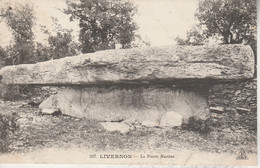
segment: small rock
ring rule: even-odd
[[[243,131],[241,130],[235,130],[236,133],[243,133]]]
[[[235,93],[236,96],[240,94],[241,92],[241,90],[237,90]]]
[[[220,114],[224,113],[224,108],[222,107],[210,107],[210,112],[215,113],[219,113]]]
[[[118,131],[122,133],[126,133],[130,131],[130,128],[127,124],[115,122],[102,122],[101,124],[105,130],[106,129],[108,131]]]
[[[236,129],[236,127],[232,126],[229,128],[233,131],[237,130]]]
[[[221,118],[221,115],[220,115],[216,113],[212,113],[211,116],[213,118]]]
[[[237,112],[240,114],[242,114],[250,112],[250,109],[238,107],[236,107]]]
[[[123,121],[123,123],[125,123],[129,125],[134,125],[136,123],[136,119],[132,118],[130,118]]]
[[[40,111],[44,114],[54,114],[60,112],[60,110],[58,109],[49,109],[45,108]]]
[[[32,101],[27,104],[33,107],[38,107],[40,105],[41,101],[37,102],[38,101]]]
[[[183,121],[183,116],[178,113],[174,112],[168,112],[164,114],[161,119],[160,123],[160,127],[168,127],[181,126]]]
[[[31,121],[27,118],[20,118],[18,119],[17,120],[17,124],[20,125],[24,124],[28,122],[29,122]]]
[[[18,107],[20,108],[25,107],[29,107],[28,103],[24,102]]]
[[[159,126],[159,122],[155,121],[154,121],[144,120],[146,121],[142,121],[141,124],[142,125],[148,127],[158,127]]]

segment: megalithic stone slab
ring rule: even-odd
[[[181,79],[205,79],[228,80],[234,80],[252,78],[254,73],[254,56],[250,47],[242,45],[217,45],[215,46],[179,46],[157,47],[151,47],[128,49],[102,51],[94,53],[80,55],[72,57],[68,57],[56,60],[52,60],[35,64],[26,64],[14,66],[8,66],[1,69],[0,74],[2,77],[2,83],[9,84],[42,84],[46,85],[57,84],[65,85],[78,84],[91,84],[114,83],[144,82],[173,81]]]
[[[42,111],[46,109],[59,109],[64,114],[81,118],[85,117],[86,118],[95,119],[99,121],[105,121],[109,122],[118,121],[125,121],[129,119],[135,120],[141,123],[154,123],[154,126],[161,121],[164,114],[168,112],[175,112],[177,119],[181,117],[186,124],[191,116],[193,116],[197,119],[204,120],[208,118],[209,114],[208,104],[205,96],[195,88],[193,90],[177,88],[173,86],[134,86],[136,87],[128,86],[116,86],[98,87],[94,86],[90,87],[85,87],[77,86],[71,87],[65,86],[67,87],[61,87],[57,94],[51,96],[41,103],[39,107]],[[173,124],[163,121],[162,126],[177,124],[175,120]]]

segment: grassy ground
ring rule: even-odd
[[[33,151],[52,147],[64,149],[68,149],[74,147],[83,148],[98,151],[144,151],[148,150],[169,151],[177,149],[186,149],[204,151],[219,153],[237,153],[241,147],[248,153],[257,153],[257,149],[256,145],[257,141],[256,133],[252,132],[244,131],[240,129],[216,129],[207,134],[202,134],[180,128],[167,128],[163,129],[159,128],[149,128],[139,125],[132,126],[131,131],[125,134],[122,134],[116,131],[114,132],[109,132],[103,129],[98,121],[82,118],[84,119],[78,119],[73,117],[61,115],[54,116],[50,115],[44,115],[40,114],[38,109],[27,105],[22,101],[11,102],[1,101],[0,104],[0,113],[4,116],[10,116],[14,118],[15,124],[13,130],[8,131],[8,136],[4,137],[4,144],[5,146],[0,153],[6,152],[9,153],[20,153]]]

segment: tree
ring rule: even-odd
[[[72,33],[73,30],[71,28],[70,30],[62,28],[62,27],[58,22],[57,18],[52,17],[53,24],[54,28],[54,32],[55,34],[49,32],[46,28],[46,26],[41,25],[41,31],[49,36],[48,38],[48,42],[49,46],[44,46],[38,42],[36,51],[38,56],[43,58],[42,59],[42,60],[57,59],[62,58],[68,56],[73,56],[77,54],[78,54],[78,45],[74,40]]]
[[[0,70],[4,65],[4,60],[3,60],[6,54],[4,48],[3,49],[0,45]]]
[[[192,28],[192,29],[188,31],[187,32],[186,34],[187,38],[185,39],[179,38],[181,37],[176,37],[175,41],[176,41],[178,45],[204,45],[202,44],[206,43],[207,39],[203,33],[204,32],[201,32],[198,25],[193,27]]]
[[[250,45],[256,54],[256,2],[255,0],[202,0],[199,2],[199,6],[195,15],[198,20],[200,24],[195,29],[201,30],[204,32],[196,33],[192,30],[187,33],[187,39],[185,40],[178,38],[176,40],[178,44],[186,44],[190,45],[199,44],[203,44],[206,39],[213,37],[217,37],[224,44],[236,44],[245,43]],[[191,41],[191,39],[196,39],[194,44]],[[203,25],[205,27],[202,29]]]
[[[68,56],[73,56],[77,54],[78,52],[78,44],[73,40],[74,38],[72,34],[72,31],[74,30],[70,29],[70,30],[62,28],[62,27],[58,22],[57,18],[52,17],[53,23],[53,24],[55,28],[56,35],[51,35],[50,33],[48,40],[50,52],[52,59],[57,59]]]
[[[137,29],[137,24],[133,21],[133,17],[136,11],[136,7],[130,1],[126,0],[78,0],[80,1],[67,0],[67,4],[68,8],[64,12],[72,16],[70,16],[71,21],[75,20],[79,21],[80,32],[79,36],[79,40],[81,43],[81,51],[84,53],[94,52],[98,50],[102,50],[115,48],[115,44],[120,43],[122,46],[122,48],[127,48],[131,47],[131,43],[135,38],[135,32]]]
[[[37,62],[41,62],[46,61],[51,59],[50,51],[49,47],[46,47],[48,46],[41,44],[43,43],[36,42],[35,49],[35,53],[34,53],[37,60]]]
[[[48,40],[50,47],[50,54],[52,58],[53,59],[57,59],[68,56],[72,56],[76,55],[77,51],[77,47],[78,47],[76,43],[72,41],[72,38],[71,31],[67,31],[69,32],[56,32],[58,33],[54,36],[51,35],[48,39]]]
[[[1,8],[1,17],[3,18],[7,25],[10,29],[12,31],[14,44],[11,46],[7,52],[6,58],[4,58],[7,65],[12,65],[24,63],[34,63],[35,61],[33,56],[34,46],[34,41],[33,43],[34,38],[33,27],[35,23],[35,18],[33,12],[33,6],[26,4],[25,5],[19,4],[19,7],[17,4],[14,8],[8,7],[8,11],[7,13],[4,7]]]
[[[133,48],[141,47],[150,46],[151,44],[150,39],[147,37],[143,39],[138,33],[135,37],[136,37],[134,41],[132,42],[130,47]]]
[[[256,21],[257,16],[256,5],[256,0],[203,0],[199,2],[199,6],[195,15],[199,19],[200,23],[206,26],[205,34],[209,37],[217,34],[221,36],[224,44],[233,44],[242,43],[244,39],[248,40],[252,38],[252,36],[256,35]]]

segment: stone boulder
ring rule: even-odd
[[[59,109],[64,114],[80,118],[84,117],[86,118],[95,119],[99,121],[126,121],[129,119],[133,120],[148,126],[158,126],[162,117],[166,112],[173,111],[183,116],[183,121],[188,121],[189,117],[194,116],[205,121],[209,114],[208,104],[206,98],[199,92],[194,89],[194,91],[190,90],[184,90],[168,86],[128,86],[120,87],[122,86],[90,87],[84,87],[69,87],[61,88],[56,95],[53,95],[41,103],[39,107],[41,109]]]
[[[47,109],[43,108],[45,109],[41,109],[41,113],[44,114],[54,115],[57,114],[61,114],[60,110],[58,109]]]
[[[224,108],[222,107],[210,107],[210,112],[215,113],[221,114],[225,112]]]
[[[159,121],[154,120],[156,121],[148,120],[143,120],[145,121],[141,121],[141,125],[143,126],[150,127],[158,127],[159,125]]]
[[[163,127],[172,127],[181,126],[183,122],[183,116],[178,113],[171,111],[173,112],[168,112],[163,115],[160,121],[160,125],[158,126]]]
[[[52,60],[35,64],[27,64],[12,66],[6,66],[0,70],[0,78],[3,84],[31,84],[54,85],[89,84],[120,83],[164,82],[167,81],[171,82],[176,80],[191,79],[205,79],[232,80],[252,78],[254,73],[254,56],[250,46],[238,45],[218,45],[214,46],[178,46],[156,47],[149,47],[129,49],[113,50],[100,51],[95,53],[85,54],[72,57],[68,57],[56,60]]]
[[[101,122],[101,124],[105,130],[112,132],[115,131],[119,131],[121,133],[126,133],[130,131],[130,127],[126,124],[125,123],[113,122]]]

